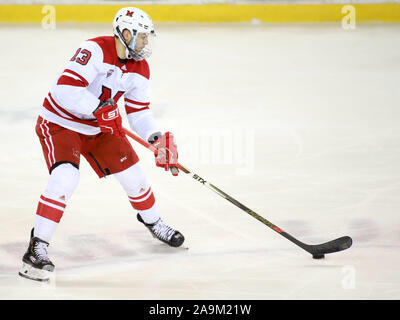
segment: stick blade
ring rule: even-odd
[[[350,248],[353,242],[351,237],[347,236],[345,236],[322,244],[314,245],[309,245],[308,250],[307,251],[314,255],[318,255],[332,253],[342,251],[347,249]]]

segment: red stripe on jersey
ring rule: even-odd
[[[86,87],[84,83],[80,80],[75,79],[71,77],[64,75],[62,75],[58,80],[57,85],[67,85],[79,87]]]
[[[148,109],[150,108],[148,107],[140,108],[136,108],[130,107],[126,105],[125,104],[125,109],[127,114],[129,114],[141,111]]]
[[[66,69],[62,72],[65,73],[69,73],[76,76],[77,77],[83,82],[85,86],[88,86],[89,84],[87,80],[79,74],[78,73],[74,71],[69,69]]]
[[[126,98],[125,99],[126,102],[142,106],[147,106],[151,103],[149,102],[140,102],[136,101]]]
[[[151,192],[150,196],[145,200],[140,202],[130,202],[132,206],[135,210],[146,210],[152,208],[155,203],[155,198],[152,192]]]
[[[63,211],[49,206],[39,201],[36,214],[43,217],[53,221],[57,223],[59,223],[62,217],[63,213]]]
[[[46,109],[60,117],[65,119],[83,124],[95,127],[99,127],[98,126],[97,120],[83,120],[70,113],[61,107],[55,102],[50,93],[49,93],[48,97],[49,97],[51,101],[55,106],[57,108],[66,115],[70,117],[70,118],[66,117],[61,114],[56,110],[53,107],[47,98],[47,96],[45,99],[43,105]]]
[[[41,199],[45,201],[61,207],[64,208],[66,207],[66,204],[63,203],[49,198],[45,197],[42,195],[41,194],[40,199]]]

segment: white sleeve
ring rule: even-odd
[[[103,53],[100,47],[95,42],[89,41],[84,41],[69,62],[53,87],[52,93],[61,106],[72,113],[77,114],[92,116],[92,112],[96,109],[100,102],[101,101],[87,89],[96,77],[99,72],[103,59]]]
[[[150,104],[149,99],[149,79],[139,74],[132,74],[132,80],[133,86],[129,91],[125,93],[125,109],[131,129],[138,133],[139,136],[146,141],[154,133],[160,131],[149,107]]]

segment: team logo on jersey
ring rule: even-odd
[[[115,70],[111,69],[107,72],[106,78],[107,78],[112,75],[112,74],[114,71]]]
[[[129,9],[126,14],[126,16],[132,17],[132,16],[134,12],[133,11],[129,11]]]

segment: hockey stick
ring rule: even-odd
[[[334,240],[320,244],[313,245],[305,244],[269,221],[244,205],[218,188],[201,177],[197,173],[192,172],[181,164],[177,162],[177,167],[183,172],[213,191],[250,215],[287,239],[311,254],[315,260],[323,258],[325,254],[337,252],[350,248],[352,244],[352,239],[348,236],[344,236]],[[154,152],[156,149],[150,144],[128,130],[124,128],[124,132],[132,139]]]

